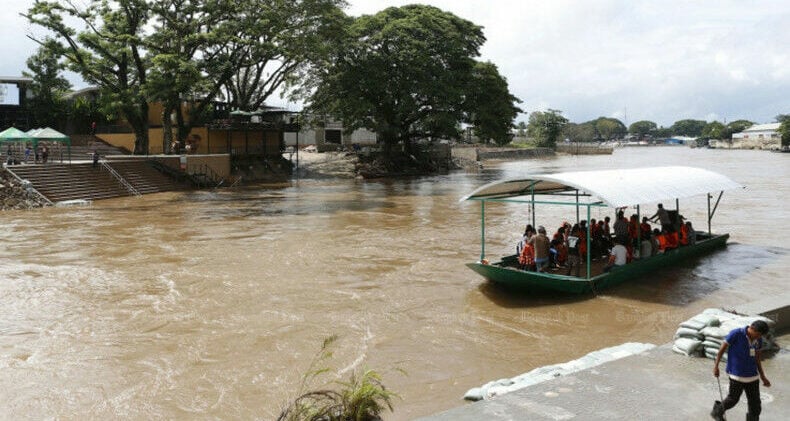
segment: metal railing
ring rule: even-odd
[[[138,191],[118,173],[110,166],[104,160],[100,162],[103,169],[107,170],[116,180],[134,196],[141,196],[141,193]]]

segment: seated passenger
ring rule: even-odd
[[[527,224],[523,236],[517,244],[516,249],[516,256],[520,256],[523,248],[526,243],[531,236],[535,233],[534,229],[531,224]]]
[[[667,244],[666,248],[669,249],[674,249],[678,247],[679,245],[679,233],[676,231],[672,232],[670,232],[666,233],[667,239]]]
[[[685,224],[687,235],[687,240],[689,245],[694,245],[696,242],[696,233],[690,221],[687,221]]]
[[[668,240],[666,234],[665,236],[666,231],[661,232],[656,228],[653,232],[654,239],[657,246],[657,253],[663,253],[666,251],[667,245]]]
[[[627,252],[626,247],[617,241],[616,241],[614,246],[609,257],[609,260],[607,264],[604,268],[604,272],[610,271],[613,267],[618,266],[624,266],[627,262]]]
[[[580,238],[581,234],[579,225],[575,224],[571,229],[568,238],[568,253],[567,266],[568,268],[567,275],[571,275],[572,270],[576,270],[574,276],[579,277],[580,271]]]

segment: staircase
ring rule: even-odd
[[[95,169],[91,163],[69,164],[15,165],[6,168],[22,179],[29,181],[36,190],[52,202],[79,199],[95,200],[134,195],[131,191],[123,186],[122,182],[101,166]],[[185,185],[176,181],[154,169],[148,162],[140,160],[132,161],[114,161],[106,161],[110,167],[138,192],[142,194],[184,189]]]
[[[141,194],[153,193],[166,191],[181,190],[185,188],[185,184],[177,181],[154,168],[150,162],[141,160],[132,160],[128,161],[118,160],[112,160],[107,162],[115,170]]]
[[[124,149],[113,146],[107,143],[95,136],[89,135],[71,135],[71,154],[72,160],[89,160],[94,150],[97,150],[102,158],[109,155],[128,155],[131,153]],[[64,158],[67,158],[66,153],[64,150]]]
[[[82,164],[50,164],[11,166],[6,168],[20,178],[29,181],[36,190],[52,202],[57,202],[67,200],[82,199],[95,200],[132,195],[129,191],[116,179],[108,172],[98,168],[94,168],[90,162]]]

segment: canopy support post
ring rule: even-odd
[[[575,190],[576,204],[576,224],[580,223],[579,222],[579,193],[578,189]]]
[[[481,200],[481,247],[480,262],[484,261],[485,251],[485,200]]]
[[[535,205],[534,182],[531,187],[531,203],[532,225],[534,229],[536,225],[535,212]]]
[[[591,213],[591,208],[589,204],[587,204],[587,220],[586,247],[586,277],[588,281],[591,279],[591,252],[590,247],[591,241],[590,237],[591,229],[590,222],[589,224]]]
[[[708,197],[708,234],[712,236],[711,227],[711,222],[714,215],[716,211],[720,201],[723,195],[723,191],[721,191],[712,210],[711,211],[710,200],[713,197],[709,194],[707,195]]]
[[[637,215],[637,244],[633,254],[636,255],[637,250],[639,253],[639,259],[641,259],[645,257],[641,255],[641,249],[642,249],[641,245],[642,241],[641,236],[642,231],[641,226],[641,216],[640,205],[636,205]]]

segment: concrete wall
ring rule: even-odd
[[[577,155],[606,154],[613,154],[613,147],[608,147],[600,146],[596,144],[574,143],[561,143],[556,145],[556,152]]]

